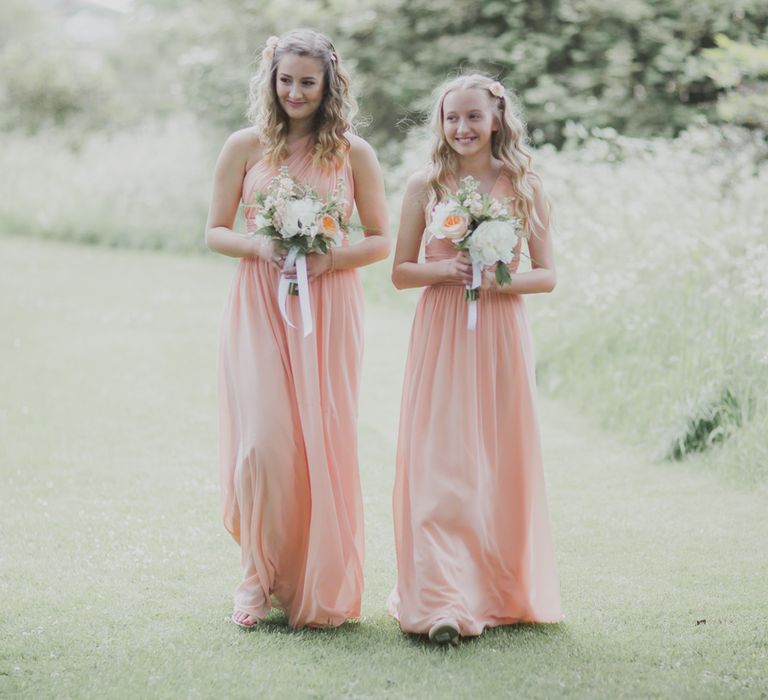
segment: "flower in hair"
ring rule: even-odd
[[[493,82],[488,88],[492,95],[498,98],[504,97],[504,93],[505,91],[503,85],[498,81]]]
[[[262,52],[262,59],[265,61],[271,61],[274,56],[275,50],[279,42],[279,37],[273,35],[268,38],[265,47]]]
[[[338,57],[335,51],[336,50],[332,50],[330,54],[330,60],[334,63],[336,63],[338,59]]]

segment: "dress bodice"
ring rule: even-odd
[[[288,155],[280,165],[269,164],[265,158],[258,161],[245,173],[242,190],[242,202],[248,202],[253,192],[266,190],[271,180],[278,174],[281,167],[286,167],[290,175],[299,182],[308,185],[317,191],[322,200],[331,195],[339,179],[344,180],[344,197],[346,201],[346,220],[350,217],[354,208],[354,178],[348,153],[342,165],[334,168],[324,169],[313,163],[314,135],[310,133],[289,146]],[[250,221],[255,215],[255,209],[245,207],[246,220]]]

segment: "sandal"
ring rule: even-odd
[[[259,624],[260,620],[251,614],[241,610],[236,609],[231,616],[231,622],[240,627],[249,630],[253,628]],[[235,616],[237,613],[241,613],[251,618],[254,621],[250,624],[237,620]]]

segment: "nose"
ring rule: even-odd
[[[299,87],[296,83],[293,83],[290,90],[289,94],[289,98],[296,98],[300,96],[300,92]]]

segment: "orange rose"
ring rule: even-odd
[[[338,235],[340,227],[338,222],[334,217],[329,214],[323,214],[318,218],[317,226],[319,235],[328,238],[334,238]]]

